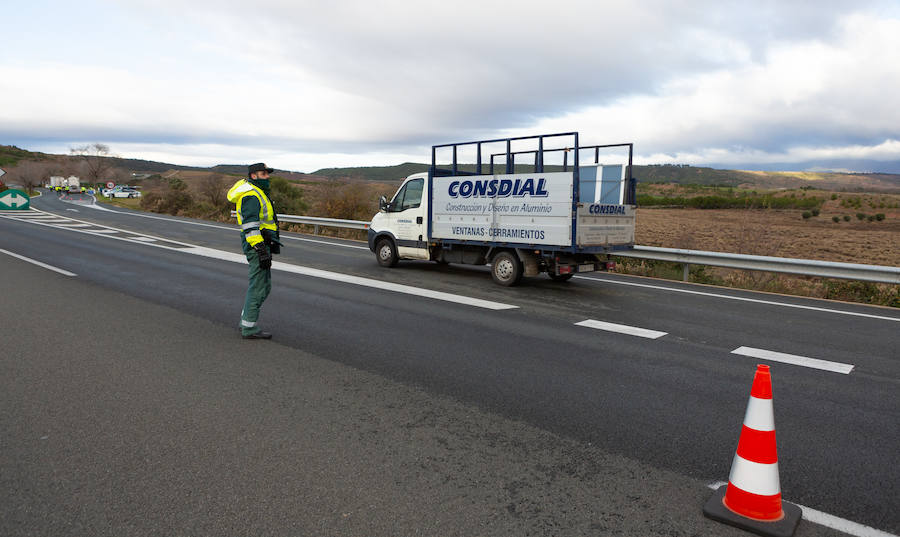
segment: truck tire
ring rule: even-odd
[[[520,282],[523,275],[523,268],[522,264],[516,255],[510,252],[505,251],[499,253],[493,258],[491,266],[491,272],[494,282],[504,286],[512,286],[516,285]]]
[[[573,273],[556,275],[557,274],[548,273],[549,277],[554,281],[560,282],[564,282],[570,280],[574,275]]]
[[[376,258],[379,264],[384,267],[395,267],[397,264],[399,259],[396,247],[391,239],[387,237],[383,237],[377,241],[375,251]]]

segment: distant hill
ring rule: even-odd
[[[201,167],[181,165],[147,160],[116,157],[104,157],[111,160],[114,168],[121,168],[137,174],[159,174],[171,171],[199,171],[243,175],[247,173],[247,164],[226,164],[209,167]],[[29,151],[15,146],[0,145],[0,167],[6,166],[13,167],[23,160],[46,160],[51,159],[57,161],[76,160],[80,157],[66,154],[60,155]],[[299,172],[294,172],[278,170],[278,172],[294,176],[306,175]]]
[[[10,167],[15,166],[20,160],[44,160],[52,156],[44,153],[28,151],[14,146],[0,145],[0,167]]]
[[[824,190],[870,191],[880,191],[887,192],[900,191],[900,175],[895,174],[873,173],[800,172],[726,170],[702,167],[667,165],[652,165],[648,166],[636,166],[633,173],[640,181],[648,182],[732,186],[767,189],[811,187]]]
[[[683,165],[643,165],[634,167],[633,175],[641,182],[710,185],[767,189],[811,187],[824,190],[900,192],[900,174],[870,173],[742,171]],[[309,174],[277,169],[276,173],[290,180],[299,181],[347,180],[352,181],[397,182],[412,174],[427,171],[429,164],[408,162],[392,166],[325,168]],[[110,157],[115,167],[139,174],[160,174],[172,171],[199,171],[238,175],[246,174],[246,164],[224,164],[206,168],[144,160]],[[12,167],[22,160],[50,160],[64,162],[78,159],[70,155],[55,155],[29,151],[13,146],[0,145],[0,167]],[[515,172],[526,173],[534,168],[529,165],[517,165]],[[474,165],[461,165],[460,170],[474,172]],[[561,170],[560,166],[547,166],[548,171]]]
[[[399,165],[376,167],[327,168],[321,169],[314,172],[310,175],[320,176],[332,179],[342,179],[346,178],[370,181],[387,182],[399,180],[416,173],[428,171],[429,164],[419,163],[411,163],[407,162]]]
[[[640,182],[710,185],[767,189],[811,187],[826,190],[869,191],[900,192],[900,174],[868,173],[798,172],[778,172],[729,170],[681,165],[635,165],[632,173]],[[429,165],[424,163],[405,163],[397,166],[334,168],[321,169],[310,175],[334,178],[386,182],[397,181],[415,173],[427,171]],[[529,165],[516,165],[516,173],[527,173],[534,168]],[[460,170],[474,172],[474,165],[461,165]],[[547,166],[546,171],[557,171],[563,169],[558,166]]]

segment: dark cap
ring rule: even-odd
[[[267,168],[265,163],[257,163],[249,166],[248,169],[248,175],[254,173],[258,172],[265,171],[270,174],[275,170],[271,168]]]

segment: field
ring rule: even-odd
[[[900,208],[876,209],[886,215],[883,221],[860,220],[854,215],[859,211],[841,208],[836,202],[825,202],[819,216],[803,219],[801,210],[731,209],[721,210],[638,208],[636,220],[636,242],[643,245],[761,255],[881,265],[900,266]],[[841,220],[836,223],[831,219],[835,215]],[[849,222],[843,220],[843,216],[850,216]]]

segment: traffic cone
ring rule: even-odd
[[[727,487],[720,487],[707,502],[703,510],[705,516],[764,536],[781,537],[790,537],[794,534],[802,513],[798,506],[782,501],[778,469],[771,378],[768,365],[758,365],[756,371],[737,449],[734,457]]]

